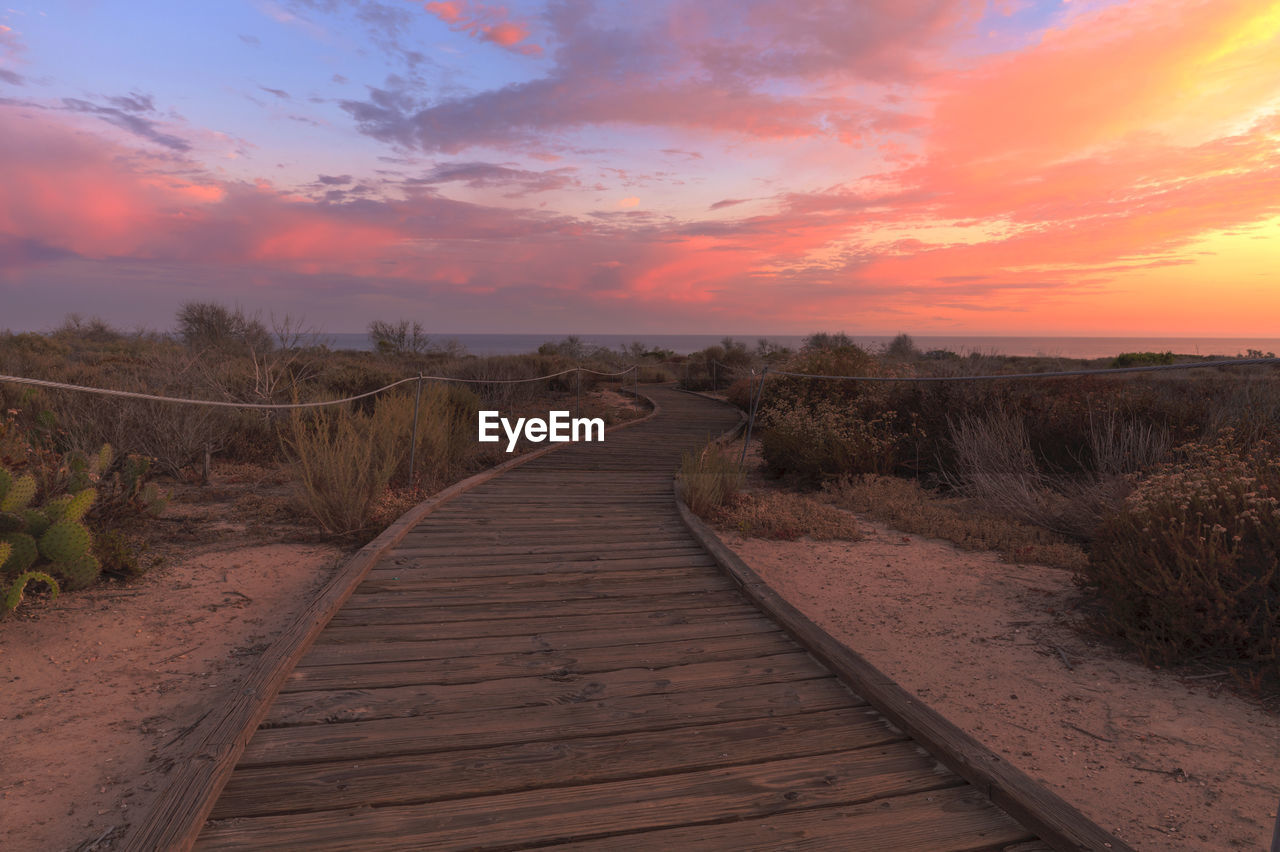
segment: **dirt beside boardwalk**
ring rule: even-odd
[[[128,824],[149,809],[174,764],[189,755],[188,736],[211,709],[225,705],[260,653],[296,617],[351,552],[320,540],[285,509],[288,487],[257,472],[225,468],[209,488],[182,485],[161,523],[167,541],[157,550],[166,560],[146,576],[131,583],[111,583],[49,601],[32,600],[0,624],[0,721],[6,740],[0,755],[0,849],[35,851],[110,849]]]
[[[864,521],[869,536],[862,542],[761,541],[722,531],[723,539],[772,586],[817,623],[963,729],[1077,807],[1090,818],[1140,850],[1255,850],[1268,848],[1280,798],[1280,717],[1223,689],[1225,676],[1191,678],[1147,667],[1072,627],[1080,597],[1068,574],[1057,569],[1001,563],[994,554],[962,552],[947,543],[904,534]]]

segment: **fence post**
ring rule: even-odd
[[[418,421],[420,400],[422,388],[423,378],[419,373],[413,413],[410,460],[409,461],[409,483],[411,487],[414,482],[414,477],[416,457],[416,449],[418,433]]]
[[[581,411],[580,407],[581,397],[581,380],[582,370],[580,366],[576,370],[576,387],[575,410],[575,417],[581,417]]]
[[[717,368],[717,361],[712,360],[711,364],[712,376],[712,391],[716,392],[718,388],[716,366]]]
[[[763,369],[760,378],[760,384],[749,404],[749,414],[748,425],[739,463],[740,467],[745,466],[745,457],[751,438],[755,418],[759,403],[763,393],[764,385],[768,369],[767,364]]]
[[[633,366],[634,390],[636,405],[638,409],[640,405],[639,401],[638,386],[639,364]]]

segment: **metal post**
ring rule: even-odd
[[[420,373],[418,378],[413,415],[411,445],[411,450],[409,464],[409,484],[412,486],[414,482],[414,477],[416,457],[416,449],[418,433],[418,420],[423,378]]]
[[[1277,818],[1273,834],[1271,845],[1270,852],[1280,852],[1280,806],[1277,809]]]
[[[581,397],[581,368],[578,366],[576,374],[576,390],[575,413],[575,417],[580,417],[581,415],[580,405]]]
[[[634,364],[633,369],[634,386],[635,402],[638,409],[639,407],[638,380],[639,370],[639,366]]]
[[[747,430],[740,458],[740,467],[745,466],[745,457],[751,438],[754,422],[758,408],[763,392],[765,380],[767,375],[768,367],[765,366],[761,374],[759,387],[751,400],[749,408],[749,417]]]

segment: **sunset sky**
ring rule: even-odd
[[[126,327],[170,328],[181,303],[207,299],[297,318],[329,332],[362,331],[371,319],[417,319],[432,333],[805,333],[820,329],[865,333],[1056,335],[1280,336],[1280,3],[1261,0],[801,0],[410,2],[403,0],[84,0],[25,3],[0,10],[0,330],[50,329],[72,310]]]

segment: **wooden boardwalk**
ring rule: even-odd
[[[197,849],[503,849],[537,847],[585,849],[771,849],[788,848],[964,850],[1047,849],[1034,835],[895,728],[749,602],[686,528],[672,498],[672,478],[681,454],[735,424],[736,412],[705,399],[659,387],[650,392],[662,410],[647,422],[609,433],[604,444],[573,444],[511,470],[439,507],[382,557],[294,669],[237,764],[195,843]]]

